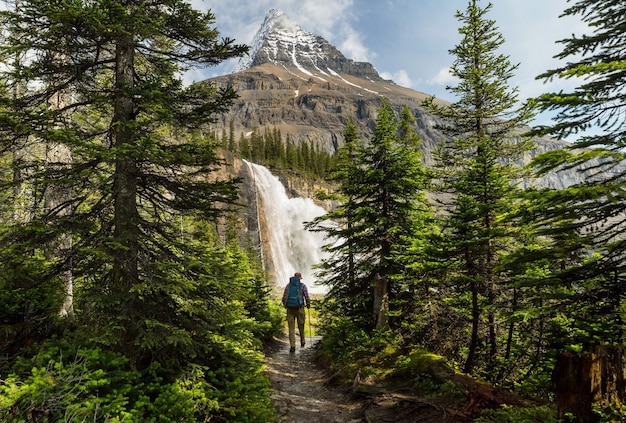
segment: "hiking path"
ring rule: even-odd
[[[273,340],[266,350],[266,371],[272,384],[272,403],[282,423],[384,423],[388,422],[401,423],[416,422],[431,423],[449,423],[468,422],[450,413],[447,404],[439,403],[435,400],[419,398],[415,392],[407,392],[404,388],[382,387],[371,385],[362,385],[358,389],[332,382],[334,379],[327,369],[323,368],[316,359],[317,345],[321,338],[317,336],[310,336],[306,338],[307,345],[303,348],[297,346],[295,353],[290,353],[288,338],[284,335]]]

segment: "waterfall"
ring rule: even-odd
[[[320,262],[323,254],[321,248],[324,243],[324,234],[307,231],[304,227],[304,223],[326,213],[325,209],[315,204],[310,198],[289,198],[285,188],[278,178],[271,173],[267,168],[250,162],[244,161],[253,177],[257,199],[257,212],[264,224],[264,230],[260,230],[262,244],[266,243],[270,253],[268,259],[272,261],[273,276],[276,286],[281,287],[286,285],[290,276],[297,272],[302,273],[303,280],[311,293],[323,293],[326,288],[315,283],[313,266]]]

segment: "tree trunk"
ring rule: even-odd
[[[73,316],[73,275],[70,261],[68,259],[70,251],[72,247],[72,236],[68,233],[61,233],[51,242],[47,246],[47,255],[50,260],[60,260],[64,261],[61,275],[64,283],[65,299],[58,313],[62,316]],[[52,184],[46,189],[45,196],[45,208],[47,212],[57,216],[68,216],[72,212],[69,202],[71,199],[71,188],[67,186]],[[71,153],[68,147],[58,143],[48,142],[46,146],[46,165],[50,168],[63,168],[71,163]]]
[[[374,284],[374,304],[373,308],[376,325],[375,324],[376,329],[384,329],[388,327],[388,305],[387,280],[383,276],[381,279],[380,275],[376,274]]]
[[[623,346],[601,346],[596,348],[595,353],[585,353],[581,354],[565,353],[559,355],[554,369],[552,379],[555,390],[559,418],[564,418],[567,413],[572,413],[575,417],[573,421],[577,423],[594,423],[600,421],[600,416],[593,411],[594,406],[604,410],[612,406],[621,406],[626,400],[625,384],[626,376],[625,355]]]
[[[495,296],[491,290],[489,297],[489,309],[488,314],[489,336],[489,360],[492,364],[497,355],[497,326],[496,315],[494,310]]]
[[[508,332],[505,347],[504,359],[509,361],[511,354],[511,350],[513,339],[515,333],[514,328],[515,328],[515,324],[513,320],[510,320],[508,327]],[[514,287],[513,290],[513,296],[511,306],[511,310],[514,314],[517,310],[518,290]]]
[[[68,258],[72,247],[72,237],[70,233],[62,233],[52,242],[48,245],[47,252],[48,257],[53,261],[57,259],[64,261],[61,276],[64,283],[65,298],[58,315],[65,317],[73,315],[73,276],[71,262]],[[71,187],[67,184],[52,183],[46,188],[45,197],[45,207],[46,211],[56,216],[69,216],[72,212],[70,204],[72,194]],[[56,170],[61,172],[72,163],[72,152],[66,145],[52,141],[46,141],[46,165],[49,169]],[[50,108],[61,109],[69,103],[69,94],[64,92],[58,92],[49,101]]]
[[[132,126],[135,118],[133,95],[134,80],[133,76],[134,66],[134,47],[133,38],[131,34],[122,36],[117,40],[116,53],[116,89],[114,103],[114,113],[112,122],[114,145],[118,149],[115,164],[113,192],[114,204],[114,238],[117,245],[113,251],[113,294],[121,297],[126,304],[120,312],[133,321],[132,315],[138,312],[130,296],[131,288],[139,282],[139,241],[137,195],[137,183],[138,173],[133,148],[135,141],[135,131]],[[126,327],[126,342],[132,345],[136,335],[134,327]]]
[[[470,373],[474,366],[475,356],[478,344],[478,332],[480,316],[480,313],[478,301],[478,285],[476,281],[472,280],[471,284],[472,310],[471,308],[472,318],[472,328],[471,337],[468,349],[468,355],[464,370],[465,373]]]

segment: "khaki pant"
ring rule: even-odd
[[[291,348],[296,346],[295,333],[295,323],[297,319],[301,345],[304,345],[305,341],[305,311],[304,306],[300,308],[287,308],[287,319],[289,335],[289,340]]]

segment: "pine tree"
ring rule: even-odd
[[[252,152],[250,143],[249,139],[245,136],[243,132],[240,135],[239,141],[238,146],[239,144],[239,153],[243,159],[250,160],[252,159]]]
[[[285,163],[285,167],[289,169],[296,170],[298,161],[298,150],[291,139],[289,135],[287,135],[286,144]]]
[[[438,105],[432,97],[425,105],[443,121],[439,128],[450,137],[437,153],[439,190],[448,200],[443,205],[449,214],[444,223],[444,261],[458,310],[469,310],[470,332],[464,369],[468,373],[475,367],[479,354],[483,354],[490,360],[494,360],[499,350],[497,328],[499,300],[507,277],[497,268],[502,255],[513,249],[511,240],[512,230],[502,219],[514,203],[515,180],[522,175],[515,163],[530,146],[529,141],[518,136],[520,126],[528,122],[531,116],[527,110],[516,108],[517,90],[509,87],[508,83],[517,67],[511,64],[508,57],[497,52],[505,42],[494,21],[486,18],[493,5],[480,8],[478,0],[470,0],[465,12],[457,12],[456,17],[462,24],[458,31],[462,36],[460,43],[449,52],[456,58],[450,71],[459,81],[457,85],[447,89],[458,99],[449,106]],[[481,345],[487,346],[488,351],[481,351]]]
[[[428,220],[429,209],[425,196],[425,174],[421,160],[418,140],[415,136],[414,121],[408,109],[403,112],[399,120],[388,102],[384,100],[378,111],[373,137],[366,146],[357,135],[355,126],[349,122],[344,133],[345,143],[341,150],[337,169],[332,177],[339,185],[338,191],[344,201],[337,209],[314,221],[313,229],[324,231],[334,243],[325,248],[332,256],[322,264],[323,283],[329,286],[327,297],[334,309],[333,314],[346,317],[365,327],[384,328],[395,322],[387,322],[388,314],[385,310],[398,299],[406,287],[406,267],[402,260],[410,241],[415,221],[419,219]],[[325,220],[339,220],[340,226],[327,226]]]
[[[579,0],[565,10],[563,16],[580,17],[589,27],[590,34],[578,36],[574,35],[561,41],[563,49],[556,57],[565,64],[538,75],[539,80],[572,79],[578,85],[570,91],[545,93],[534,100],[538,110],[556,112],[552,124],[537,128],[535,132],[561,138],[577,137],[570,148],[546,153],[536,158],[534,165],[540,174],[575,168],[585,179],[563,190],[542,189],[529,194],[533,207],[529,214],[538,228],[538,233],[555,241],[541,252],[561,264],[548,279],[555,288],[554,295],[563,300],[558,310],[572,320],[566,324],[559,325],[558,336],[562,347],[568,344],[588,347],[599,340],[607,342],[624,342],[623,302],[626,297],[623,287],[624,280],[626,240],[623,235],[625,216],[626,164],[624,154],[624,141],[626,134],[626,122],[623,118],[626,108],[624,98],[626,78],[622,46],[626,40],[623,24],[626,5],[621,1]],[[564,259],[577,256],[575,262]]]
[[[234,122],[232,119],[229,121],[229,125],[228,138],[227,147],[228,151],[235,152],[236,144],[234,126]]]
[[[264,162],[266,158],[265,155],[265,143],[263,135],[260,134],[259,130],[256,126],[252,131],[250,138],[251,159],[253,162],[260,163]]]
[[[40,247],[64,234],[71,234],[73,246],[52,264],[39,267],[39,272],[25,268],[29,277],[42,283],[55,280],[69,265],[83,292],[78,294],[100,340],[131,356],[139,366],[156,357],[185,361],[184,353],[175,347],[192,335],[186,320],[172,318],[194,276],[192,268],[181,268],[183,252],[194,255],[179,239],[178,218],[185,214],[212,218],[220,213],[219,203],[232,204],[236,198],[236,186],[228,181],[209,182],[208,173],[219,163],[213,142],[198,136],[196,131],[226,109],[236,94],[231,90],[219,90],[207,82],[183,86],[181,76],[189,68],[213,65],[232,57],[240,56],[247,48],[227,39],[219,40],[212,13],[198,12],[182,1],[155,2],[79,2],[23,0],[15,10],[3,10],[0,15],[6,38],[0,49],[3,64],[16,55],[29,58],[18,65],[2,67],[2,80],[10,87],[26,86],[17,96],[4,96],[0,119],[2,151],[27,150],[32,161],[12,163],[22,170],[28,169],[27,180],[20,180],[32,187],[33,219],[25,224],[11,224],[2,231],[0,269],[14,268],[15,261],[38,263]],[[59,144],[71,151],[72,163],[42,162],[41,145]],[[60,205],[42,208],[43,191],[59,186],[72,192]],[[50,100],[59,94],[68,97],[61,107],[50,107]]]

